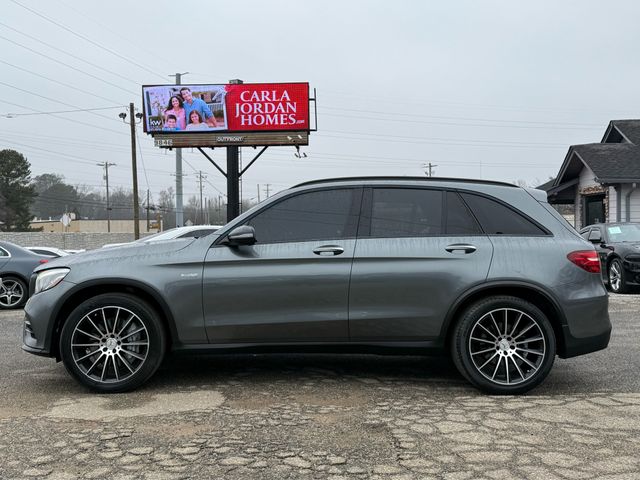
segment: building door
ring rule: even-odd
[[[605,213],[604,203],[605,195],[591,195],[584,197],[585,201],[585,212],[584,217],[585,221],[584,226],[591,225],[595,223],[599,223],[606,222]]]

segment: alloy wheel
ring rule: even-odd
[[[83,316],[74,329],[71,338],[71,351],[73,360],[79,370],[93,381],[104,383],[120,382],[129,378],[139,371],[145,363],[149,352],[150,343],[148,330],[141,318],[130,310],[117,306],[105,306],[93,310]]]
[[[540,370],[546,355],[546,340],[542,329],[538,322],[530,315],[520,310],[512,308],[500,308],[487,313],[475,322],[472,328],[468,343],[469,353],[475,368],[482,376],[494,383],[502,385],[516,385],[524,382],[531,378]]]
[[[618,292],[620,290],[622,281],[622,274],[620,265],[618,261],[613,261],[609,268],[609,280],[611,288],[614,292]]]
[[[0,304],[2,307],[9,308],[15,307],[21,303],[25,294],[24,289],[20,282],[12,279],[0,279]]]

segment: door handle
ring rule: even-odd
[[[469,254],[474,252],[477,250],[476,246],[469,244],[452,244],[445,247],[445,251],[452,253],[456,251],[461,251],[466,254]]]
[[[344,253],[344,248],[336,245],[325,245],[316,248],[313,250],[314,254],[322,256],[335,256]]]

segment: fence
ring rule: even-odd
[[[54,247],[64,249],[87,249],[87,250],[99,248],[108,243],[120,243],[134,241],[134,233],[84,233],[80,232],[66,233],[44,232],[0,232],[0,241],[8,241],[24,247],[29,246],[43,246]],[[149,234],[141,234],[142,238]]]

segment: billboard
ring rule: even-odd
[[[309,83],[262,83],[260,84],[230,84],[166,85],[143,86],[144,124],[145,132],[155,135],[166,135],[175,139],[178,135],[214,133],[289,132],[309,131]],[[185,145],[190,142],[185,138]]]

